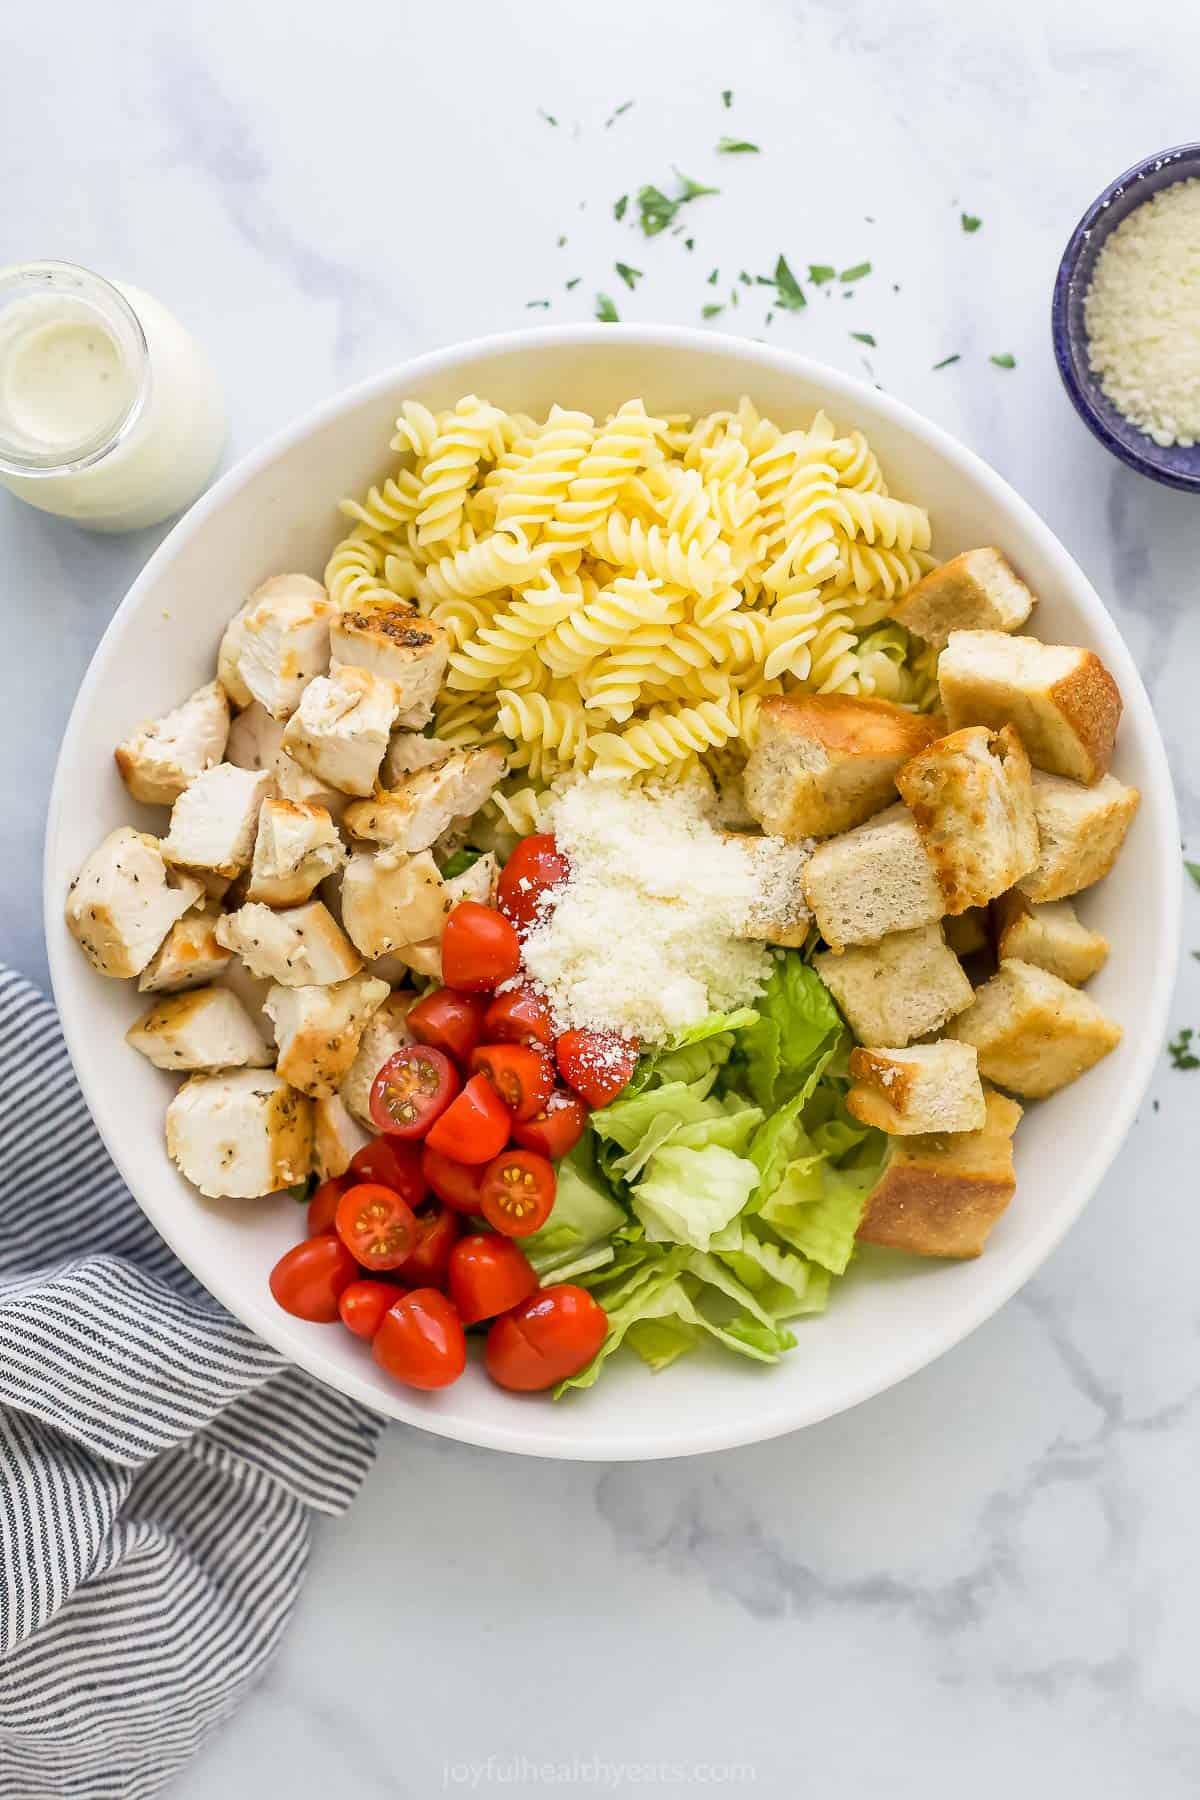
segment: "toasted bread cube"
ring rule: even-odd
[[[787,839],[828,838],[852,829],[896,802],[896,772],[938,735],[933,722],[886,701],[835,694],[798,694],[768,698],[760,708],[757,739],[744,770],[744,796],[749,811],[768,834]]]
[[[305,575],[287,574],[273,577],[259,587],[227,628],[218,656],[218,675],[237,705],[246,706],[252,698],[277,720],[287,720],[295,711],[309,682],[328,671],[330,655],[330,622],[337,612],[321,584]]]
[[[454,753],[454,746],[440,739],[405,730],[399,730],[392,733],[379,774],[380,785],[386,789],[398,785],[404,777],[443,762]]]
[[[171,805],[198,774],[222,761],[230,726],[230,708],[223,690],[215,680],[193,693],[187,701],[157,720],[144,723],[113,752],[119,770],[133,798],[145,804]]]
[[[849,1058],[852,1083],[845,1098],[848,1111],[861,1122],[896,1136],[973,1131],[984,1127],[986,1113],[983,1089],[979,1078],[977,1056],[972,1046],[948,1040],[939,1043],[889,1048],[855,1049]]]
[[[225,754],[226,761],[240,768],[274,772],[274,765],[282,746],[284,724],[274,719],[256,700],[235,716],[230,727]]]
[[[160,1069],[182,1072],[244,1066],[269,1067],[275,1060],[271,1049],[236,996],[226,988],[206,987],[162,998],[126,1032],[126,1041]]]
[[[1022,1112],[1017,1102],[985,1089],[986,1113],[984,1126],[978,1131],[893,1139],[882,1177],[868,1196],[858,1241],[926,1256],[975,1258],[983,1251],[989,1233],[1016,1191],[1011,1141]]]
[[[447,913],[460,903],[469,900],[484,905],[492,905],[499,874],[499,868],[495,854],[489,851],[480,855],[470,867],[444,882]]]
[[[960,730],[936,741],[905,765],[896,778],[897,786],[912,815],[946,901],[947,913],[957,915],[1006,891],[1035,866],[1038,858],[1038,835],[1034,817],[1030,762],[1011,726],[994,733],[981,725]]]
[[[313,1171],[320,1182],[336,1179],[345,1173],[354,1154],[370,1141],[370,1134],[352,1117],[339,1094],[316,1098],[313,1102]]]
[[[343,818],[346,829],[352,837],[391,845],[410,854],[428,849],[456,819],[470,817],[486,802],[505,768],[502,750],[490,745],[457,752],[436,766],[419,771],[403,779],[399,785],[370,799],[349,805]]]
[[[178,875],[165,864],[159,840],[126,826],[113,831],[92,853],[69,888],[65,912],[66,923],[95,970],[116,979],[138,976],[156,953],[173,925],[203,897],[203,887],[197,879]]]
[[[890,934],[874,945],[849,948],[842,953],[822,952],[814,957],[812,965],[833,996],[855,1037],[865,1046],[904,1045],[938,1030],[949,1019],[972,1004],[974,992],[958,960],[946,944],[940,924],[931,924],[914,930]]]
[[[892,609],[891,617],[938,650],[944,648],[951,632],[959,630],[989,630],[1012,633],[1028,620],[1036,599],[999,549],[984,546],[958,555],[923,577]]]
[[[946,943],[956,956],[961,958],[979,954],[990,948],[990,937],[988,929],[988,911],[985,906],[967,908],[962,914],[946,918],[943,922]]]
[[[312,1160],[312,1103],[270,1070],[239,1069],[222,1073],[194,1075],[178,1090],[166,1112],[167,1149],[183,1175],[208,1197],[254,1198],[267,1195],[307,1178]]]
[[[347,665],[366,669],[393,684],[397,703],[396,723],[402,727],[419,729],[430,719],[448,660],[450,640],[445,628],[406,605],[399,602],[362,611],[344,611],[334,619],[331,630],[331,668]]]
[[[161,852],[167,861],[204,875],[230,881],[251,862],[262,802],[273,792],[273,779],[268,772],[245,770],[224,762],[196,777],[175,802]]]
[[[981,1074],[1001,1087],[1028,1098],[1043,1098],[1079,1078],[1119,1044],[1122,1030],[1089,997],[1048,971],[1016,959],[1004,961],[994,976],[976,992],[972,1006],[953,1020],[946,1034],[977,1047]]]
[[[404,945],[439,935],[451,901],[436,864],[428,851],[409,856],[395,849],[376,852],[356,852],[350,859],[343,878],[340,897],[344,927],[363,957],[371,959],[397,951]]]
[[[328,812],[322,807],[268,798],[262,806],[247,894],[249,900],[283,908],[307,900],[319,883],[342,866],[348,853]]]
[[[225,971],[232,959],[232,953],[216,941],[216,926],[222,914],[215,903],[206,903],[188,912],[173,925],[138,979],[138,991],[170,993],[186,991],[209,983]]]
[[[361,959],[322,901],[311,901],[282,913],[260,903],[248,903],[222,919],[217,928],[218,942],[237,953],[253,973],[284,986],[327,985],[350,978],[362,969]]]
[[[364,668],[339,667],[329,676],[311,682],[284,733],[284,750],[315,778],[345,793],[360,796],[372,794],[395,718],[396,702],[392,685]]]
[[[983,724],[997,730],[1009,723],[1015,727],[1034,767],[1092,785],[1108,770],[1122,706],[1119,688],[1097,655],[1083,648],[1045,644],[1032,637],[974,630],[952,632],[938,662],[939,686],[950,729]]]
[[[939,921],[946,911],[945,899],[910,813],[901,802],[864,824],[817,847],[805,868],[805,897],[825,941],[834,952],[853,944],[873,943],[894,932],[909,931]]]
[[[375,1129],[369,1107],[370,1090],[378,1071],[393,1053],[415,1040],[407,1024],[407,1015],[417,996],[411,993],[393,994],[382,1003],[369,1019],[361,1036],[355,1058],[340,1086],[341,1098],[354,1118],[370,1129]]]
[[[804,872],[813,849],[811,842],[788,842],[779,838],[732,832],[722,834],[725,843],[738,848],[745,856],[758,893],[735,934],[742,940],[767,942],[782,947],[800,947],[806,942],[813,919],[804,894]]]
[[[1090,787],[1056,776],[1035,772],[1033,780],[1033,801],[1040,842],[1038,863],[1019,884],[1026,897],[1037,903],[1067,898],[1101,880],[1113,867],[1140,802],[1140,792],[1107,775]]]
[[[372,1015],[389,996],[388,985],[365,974],[329,986],[271,987],[264,1007],[273,1024],[278,1051],[276,1066],[280,1075],[301,1091],[314,1097],[334,1095],[354,1062],[363,1032]]]
[[[1109,953],[1109,942],[1100,933],[1090,930],[1079,920],[1070,900],[1034,904],[1018,890],[1014,890],[994,902],[999,960],[1003,963],[1014,959],[1035,965],[1073,985],[1082,985],[1104,965]]]

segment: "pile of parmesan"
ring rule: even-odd
[[[1101,249],[1084,306],[1090,364],[1109,400],[1122,415],[1161,446],[1190,446],[1200,440],[1200,179],[1177,181],[1134,209],[1114,230]]]
[[[549,825],[572,870],[567,883],[555,890],[542,920],[525,938],[523,951],[526,974],[546,995],[558,1029],[603,1028],[655,1045],[703,1019],[711,1011],[729,1011],[754,1000],[772,969],[768,950],[744,937],[774,880],[794,879],[795,849],[775,840],[738,838],[720,830],[714,821],[712,789],[703,781],[641,786],[583,778],[570,785],[552,806]]]

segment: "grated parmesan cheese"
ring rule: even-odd
[[[798,849],[769,839],[743,840],[722,832],[713,821],[713,793],[704,781],[642,787],[585,779],[572,784],[551,806],[548,826],[571,865],[571,876],[549,899],[544,919],[525,938],[523,952],[526,974],[545,992],[558,1029],[601,1027],[654,1044],[702,1020],[711,1011],[727,1011],[752,1001],[770,975],[771,959],[762,944],[744,941],[748,925],[773,898],[774,864],[768,845],[781,852],[779,882],[794,878]]]
[[[1161,446],[1193,446],[1200,438],[1200,180],[1188,179],[1167,187],[1133,210],[1110,235],[1099,254],[1084,308],[1090,363],[1107,397],[1122,415]]]

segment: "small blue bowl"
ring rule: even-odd
[[[1177,181],[1200,175],[1200,144],[1192,143],[1166,150],[1132,167],[1111,183],[1083,215],[1064,252],[1055,282],[1052,307],[1052,332],[1056,359],[1064,385],[1079,415],[1102,444],[1129,467],[1161,483],[1191,492],[1200,492],[1200,445],[1161,447],[1120,414],[1103,392],[1089,364],[1084,304],[1100,250],[1110,233],[1140,204]]]

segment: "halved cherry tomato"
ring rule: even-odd
[[[389,1270],[399,1268],[415,1246],[418,1234],[414,1214],[405,1201],[392,1189],[376,1183],[363,1183],[348,1188],[339,1202],[336,1218],[337,1234],[360,1265],[371,1270]]]
[[[476,1234],[461,1238],[452,1251],[449,1266],[449,1293],[465,1326],[507,1311],[536,1291],[539,1281],[523,1252],[507,1237],[489,1234]]]
[[[344,1289],[339,1299],[339,1311],[342,1322],[356,1336],[369,1340],[373,1338],[384,1315],[396,1301],[404,1297],[406,1289],[394,1283],[356,1279]]]
[[[428,993],[409,1010],[406,1022],[419,1042],[439,1049],[465,1063],[484,1037],[483,1021],[487,1004],[482,996],[456,992],[447,986]]]
[[[426,1197],[426,1183],[421,1172],[419,1148],[415,1144],[395,1138],[379,1137],[359,1149],[352,1157],[349,1166],[350,1182],[343,1178],[343,1185],[351,1185],[354,1180],[360,1183],[377,1183],[394,1190],[413,1209]]]
[[[412,1286],[445,1288],[450,1257],[460,1233],[460,1225],[455,1212],[445,1205],[434,1204],[422,1208],[415,1214],[418,1236],[415,1246],[398,1270],[401,1279]]]
[[[461,1321],[447,1297],[434,1288],[415,1289],[396,1302],[385,1314],[373,1338],[372,1353],[378,1364],[397,1380],[416,1389],[431,1390],[447,1386],[460,1376],[466,1364],[466,1344]]]
[[[326,1181],[317,1188],[308,1203],[306,1224],[308,1237],[313,1237],[334,1229],[334,1222],[338,1201],[349,1183],[344,1176]]]
[[[490,1161],[507,1142],[511,1128],[511,1117],[486,1075],[478,1074],[471,1077],[459,1096],[434,1124],[426,1140],[430,1147],[462,1163],[478,1164]]]
[[[559,1070],[565,1081],[593,1107],[604,1106],[621,1092],[631,1078],[637,1063],[637,1045],[613,1032],[588,1030],[570,1030],[556,1038],[555,1055]]]
[[[481,1046],[472,1053],[470,1068],[487,1076],[515,1119],[528,1119],[540,1112],[552,1093],[554,1084],[553,1064],[540,1051],[525,1045],[497,1044]]]
[[[414,1044],[404,1046],[387,1059],[377,1074],[372,1085],[369,1104],[372,1118],[380,1131],[404,1139],[422,1138],[459,1092],[461,1078],[450,1060],[440,1049]]]
[[[457,1161],[426,1144],[422,1152],[422,1171],[431,1190],[448,1206],[460,1214],[479,1214],[481,1201],[480,1190],[482,1171],[478,1166],[469,1166]]]
[[[524,1148],[534,1151],[556,1162],[570,1152],[582,1135],[588,1119],[588,1108],[579,1096],[563,1088],[556,1088],[541,1111],[531,1119],[514,1121],[512,1134],[515,1141]]]
[[[543,914],[543,896],[567,881],[571,866],[558,849],[552,834],[534,834],[524,838],[516,845],[501,874],[497,886],[497,904],[520,933],[524,934]]]
[[[447,986],[471,993],[487,992],[516,975],[520,967],[520,945],[512,924],[499,911],[472,901],[462,901],[448,914],[443,930],[441,949],[443,975]]]
[[[500,993],[490,1003],[485,1014],[483,1040],[489,1042],[506,1042],[553,1047],[554,1031],[548,1004],[536,990],[526,984]]]
[[[544,1225],[553,1207],[557,1182],[554,1169],[547,1159],[533,1151],[509,1148],[494,1157],[485,1171],[481,1191],[482,1217],[497,1231],[509,1237],[527,1237]]]
[[[269,1279],[270,1289],[278,1304],[289,1314],[313,1322],[332,1323],[339,1317],[339,1297],[358,1274],[355,1258],[336,1234],[327,1232],[303,1241],[284,1254],[275,1265]]]
[[[607,1314],[587,1291],[571,1283],[542,1289],[494,1322],[488,1333],[485,1356],[488,1373],[500,1386],[517,1391],[540,1391],[581,1371],[598,1351],[608,1331]]]

